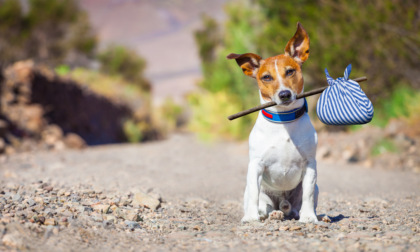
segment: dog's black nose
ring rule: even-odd
[[[290,91],[288,90],[284,90],[279,93],[279,98],[283,101],[287,101],[291,99],[292,95]]]

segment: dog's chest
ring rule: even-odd
[[[308,161],[308,149],[317,147],[309,140],[308,132],[296,130],[296,128],[287,128],[293,125],[267,125],[264,123],[257,123],[254,128],[250,138],[250,158],[253,159],[257,158],[259,163],[263,169],[263,185],[266,189],[276,191],[286,191],[294,189],[300,182]],[[296,122],[295,127],[300,126]]]

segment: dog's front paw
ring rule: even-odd
[[[284,218],[284,214],[283,212],[278,210],[276,210],[272,211],[269,215],[269,219],[272,220],[283,220]]]
[[[260,221],[260,217],[257,213],[257,215],[246,215],[241,219],[241,223],[243,224],[245,223],[258,222]]]
[[[318,221],[317,217],[314,212],[309,213],[301,212],[300,215],[299,222],[308,223],[317,223]]]

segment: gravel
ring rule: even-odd
[[[241,225],[243,183],[232,184],[219,191],[216,182],[230,178],[225,174],[214,178],[209,176],[203,189],[187,190],[180,177],[174,174],[171,181],[160,178],[169,172],[157,173],[157,179],[152,179],[156,169],[140,169],[139,174],[148,178],[155,187],[138,185],[135,190],[128,190],[123,187],[110,187],[107,182],[100,188],[96,182],[74,182],[68,174],[65,178],[42,179],[47,174],[53,174],[55,168],[39,168],[34,164],[13,170],[16,176],[0,180],[0,250],[31,250],[60,251],[79,250],[96,251],[100,250],[159,251],[165,250],[236,251],[388,251],[420,251],[420,203],[418,174],[396,173],[380,170],[368,170],[355,167],[325,168],[321,165],[319,176],[321,190],[317,212],[320,223],[303,224],[295,220],[283,220],[280,216],[249,224]],[[245,153],[230,152],[229,144],[205,147],[188,139],[181,138],[185,143],[189,143],[196,152],[197,161],[180,162],[177,172],[189,175],[189,179],[194,180],[199,166],[222,152],[235,158],[246,159]],[[19,166],[19,158],[0,163],[0,172],[6,173],[6,167]],[[183,149],[182,141],[161,142],[160,150],[172,145]],[[88,165],[73,164],[71,168],[76,176]],[[79,154],[89,160],[90,156],[103,150],[87,150]],[[154,145],[135,150],[140,154],[149,154]],[[244,168],[232,166],[233,173],[245,178],[244,174],[237,171]],[[171,154],[164,156],[158,155],[168,163],[173,162]],[[45,155],[43,161],[57,162],[51,155]],[[165,191],[166,186],[178,181],[179,189],[172,187]],[[88,161],[89,165],[94,165],[103,172],[105,166]],[[119,160],[107,161],[109,166],[121,165]],[[213,194],[207,194],[207,186],[215,185]],[[118,156],[119,145],[110,150]],[[133,181],[141,178],[132,171]],[[64,152],[56,158],[63,159],[68,153]],[[222,173],[222,168],[214,166],[215,171]],[[226,159],[218,158],[221,165]],[[376,177],[369,177],[373,171]],[[346,180],[352,180],[355,187],[350,183]],[[402,180],[401,185],[394,182]],[[100,176],[94,180],[100,182]]]

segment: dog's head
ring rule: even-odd
[[[257,79],[258,85],[264,100],[269,101],[275,101],[278,105],[287,106],[295,102],[297,94],[303,93],[303,78],[301,68],[302,64],[309,58],[309,36],[300,23],[298,23],[295,35],[290,39],[285,48],[285,53],[280,55],[264,59],[257,55],[252,53],[238,54],[233,53],[227,56],[228,59],[235,59],[238,64],[246,75]]]

